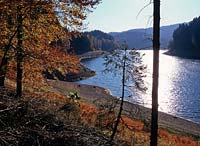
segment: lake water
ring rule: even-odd
[[[200,123],[200,60],[196,60],[184,59],[176,57],[166,55],[162,54],[163,51],[160,52],[159,87],[159,111],[160,111],[194,121]],[[102,86],[110,90],[113,96],[121,96],[121,76],[115,76],[111,73],[106,73],[108,74],[103,73],[104,68],[103,64],[105,59],[101,58],[93,58],[95,59],[84,60],[83,63],[84,65],[93,70],[96,71],[97,75],[86,80],[79,81],[79,83]],[[140,51],[146,55],[143,57],[143,61],[147,66],[147,77],[143,80],[145,80],[145,84],[148,89],[146,92],[142,92],[135,89],[132,89],[126,92],[126,96],[133,95],[125,99],[131,102],[136,103],[143,105],[147,107],[151,107],[151,100],[152,78],[152,64],[153,52],[150,50]]]

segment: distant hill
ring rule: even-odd
[[[132,29],[127,31],[121,32],[112,32],[108,34],[112,35],[115,39],[121,43],[125,41],[129,46],[131,48],[143,49],[147,49],[151,47],[152,47],[152,28],[143,28],[141,29]],[[168,48],[168,44],[169,42],[172,38],[173,33],[176,28],[178,28],[179,24],[173,24],[175,25],[163,26],[161,28],[161,32],[160,30],[161,35],[160,40],[161,38],[161,47],[164,48]]]
[[[119,46],[118,42],[116,41],[115,41],[114,37],[108,34],[98,30],[96,30],[89,32],[85,32],[81,34],[78,36],[74,36],[70,42],[70,46],[71,50],[75,52],[75,53],[79,55],[90,51],[99,51],[97,50],[107,51],[118,48]]]
[[[200,59],[200,17],[196,18],[194,18],[191,22],[187,23],[180,24],[178,28],[174,31],[173,36],[173,38],[169,45],[170,49],[167,54],[168,54],[181,57],[196,59]]]

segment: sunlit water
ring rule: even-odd
[[[159,110],[170,114],[192,120],[196,122],[200,122],[200,60],[192,60],[175,57],[162,54],[163,52],[162,50],[160,54],[159,85]],[[102,72],[104,69],[103,62],[105,61],[101,58],[92,59],[83,61],[83,65],[84,64],[91,69],[96,71],[97,75],[89,79],[80,81],[80,83],[96,85],[104,87],[110,90],[113,95],[117,96],[121,96],[121,76],[115,76],[111,73],[106,74]],[[145,93],[134,89],[126,92],[126,96],[133,95],[125,99],[131,102],[141,104],[147,107],[151,107],[151,100],[152,78],[152,61],[153,52],[150,50],[147,51],[141,51],[146,54],[143,58],[144,64],[148,65],[147,66],[147,76],[145,79],[145,83],[148,89]]]

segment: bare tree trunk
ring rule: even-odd
[[[123,66],[122,81],[122,93],[120,107],[116,122],[115,123],[112,133],[112,134],[110,138],[110,143],[112,142],[114,138],[117,131],[118,126],[120,122],[121,117],[123,109],[124,98],[125,94],[125,77],[126,63],[126,56],[127,58],[126,53],[127,53],[126,50],[127,51],[125,47],[125,52],[125,53],[123,61]]]
[[[18,43],[17,44],[17,85],[16,90],[17,94],[16,95],[17,97],[21,97],[22,95],[22,72],[23,74],[22,69],[23,54],[22,50],[23,52],[22,47],[22,23],[23,21],[21,12],[21,8],[19,7],[18,9],[19,13],[18,17],[18,21],[17,36]]]
[[[13,39],[17,33],[17,31],[15,31],[13,35],[9,38],[9,40],[8,44],[5,45],[4,50],[4,54],[1,61],[0,68],[0,86],[3,87],[5,82],[5,78],[7,70],[7,69],[8,64],[9,56],[8,54],[10,49],[11,49],[12,45],[11,46],[12,42]],[[9,26],[12,26],[13,25],[11,21],[10,23],[11,16],[10,19],[8,18],[7,22]]]
[[[7,45],[5,46],[5,50],[0,66],[0,87],[4,87],[5,82],[5,78],[7,70],[8,60],[8,51],[10,47],[11,46]]]
[[[158,88],[159,70],[159,57],[160,39],[160,0],[154,0],[153,5],[154,5],[153,11],[154,9],[153,20],[154,18],[153,23],[153,75],[152,92],[152,107],[151,124],[151,132],[150,145],[153,146],[157,146],[158,128]]]

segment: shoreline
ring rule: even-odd
[[[82,80],[95,76],[96,74],[96,72],[85,66],[83,64],[81,61],[88,59],[91,59],[96,58],[105,54],[107,53],[104,51],[98,50],[100,51],[92,51],[79,55],[78,56],[80,60],[80,64],[79,68],[80,72],[78,74],[76,73],[70,73],[66,75],[64,80],[62,81],[73,82]]]
[[[81,63],[80,62],[80,66],[79,68],[80,72],[78,74],[76,73],[67,73],[69,74],[65,75],[65,79],[63,81],[69,82],[73,82],[82,80],[92,77],[96,75],[96,72],[86,67]]]
[[[89,85],[70,82],[61,81],[53,80],[47,80],[48,84],[53,87],[53,91],[59,93],[63,95],[68,95],[70,91],[76,91],[79,93],[82,100],[90,103],[96,106],[102,105],[107,104],[105,105],[113,104],[117,99],[117,97],[111,95],[109,91],[110,90],[105,89],[105,88],[93,85]],[[184,135],[191,135],[199,138],[200,132],[200,123],[198,123],[185,119],[171,115],[168,114],[163,112],[159,112],[159,121],[159,128],[162,128],[172,132],[172,133]],[[135,119],[137,120],[150,122],[151,114],[151,109],[143,106],[125,101],[124,104],[124,108],[123,115],[124,115],[134,120]]]
[[[180,53],[170,51],[170,50],[167,51],[163,53],[163,54],[175,57],[178,57],[183,59],[196,60],[200,60],[200,56],[195,54],[196,53],[189,53],[191,52],[184,53],[180,52],[182,53],[178,52]],[[186,54],[188,55],[185,55]]]
[[[80,61],[87,59],[97,58],[98,57],[103,55],[106,54],[106,51],[99,50],[97,51],[91,51],[84,53],[80,55],[77,56],[80,58]]]

